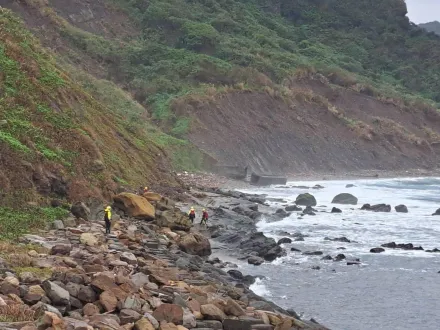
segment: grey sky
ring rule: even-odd
[[[412,22],[417,23],[423,23],[430,22],[435,20],[440,21],[440,0],[406,0],[407,5],[408,9],[408,16]]]

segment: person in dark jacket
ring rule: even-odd
[[[191,207],[191,208],[188,214],[189,218],[190,219],[193,224],[194,222],[194,220],[196,216],[194,207]]]
[[[200,223],[201,225],[205,225],[205,226],[207,225],[208,217],[209,217],[207,212],[206,209],[203,209],[202,214],[202,218]]]

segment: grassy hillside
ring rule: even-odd
[[[170,161],[176,161],[176,165],[185,165],[185,157],[176,152],[175,159],[168,156],[172,150],[184,151],[187,143],[167,136],[152,126],[147,126],[136,119],[144,109],[111,83],[99,81],[76,70],[76,75],[83,75],[82,82],[87,84],[87,89],[80,85],[63,69],[56,64],[54,59],[23,26],[21,21],[10,11],[0,8],[0,183],[1,195],[0,206],[20,206],[37,203],[44,203],[52,198],[64,198],[70,201],[92,197],[107,198],[121,185],[178,185],[171,173]],[[123,114],[119,108],[131,112],[130,117]]]
[[[419,24],[419,27],[426,30],[426,31],[436,33],[434,34],[440,35],[440,22],[436,21],[427,23]]]

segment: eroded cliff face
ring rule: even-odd
[[[194,100],[181,107],[180,111],[186,111],[199,121],[198,128],[193,130],[189,137],[192,142],[218,160],[220,164],[245,166],[250,165],[252,169],[265,172],[282,173],[321,173],[367,170],[392,170],[418,168],[429,168],[435,166],[438,160],[434,145],[439,139],[440,118],[437,112],[432,110],[422,111],[401,108],[389,101],[383,102],[373,97],[345,89],[331,87],[315,81],[302,81],[291,87],[293,97],[288,101],[265,92],[236,92],[220,95],[214,101]]]

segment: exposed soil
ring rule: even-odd
[[[435,167],[438,159],[426,133],[427,127],[434,132],[440,132],[439,114],[428,112],[407,112],[391,104],[386,104],[374,98],[351,91],[335,89],[323,84],[314,83],[299,83],[294,89],[325,96],[350,122],[345,121],[328,110],[327,106],[295,100],[289,105],[283,99],[272,97],[266,93],[238,92],[220,95],[217,100],[187,104],[183,110],[186,114],[195,116],[202,126],[192,130],[189,137],[192,142],[218,160],[220,164],[244,166],[250,165],[253,170],[291,174],[299,173],[343,173],[348,171],[355,172],[366,170],[399,170],[420,168],[429,169]],[[367,128],[360,128],[349,123],[361,123]]]

